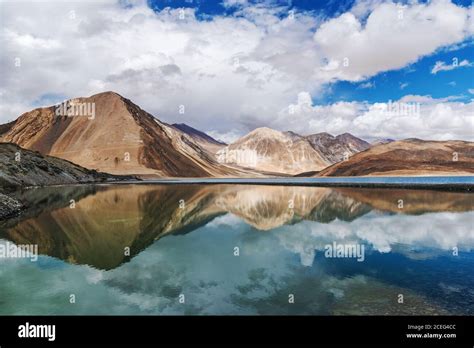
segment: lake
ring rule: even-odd
[[[12,245],[38,245],[38,260],[27,258],[0,258],[0,314],[161,314],[248,315],[267,314],[288,315],[401,315],[474,314],[474,197],[473,193],[388,188],[382,189],[364,188],[229,184],[187,184],[170,183],[55,187],[24,190],[13,194],[28,205],[28,209],[19,217],[0,223],[0,243],[6,248]]]

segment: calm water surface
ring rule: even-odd
[[[435,314],[474,314],[474,194],[419,190],[327,188],[288,186],[217,185],[119,185],[115,186],[84,186],[35,189],[15,193],[30,206],[21,217],[0,223],[0,243],[38,244],[40,255],[36,263],[26,259],[0,258],[0,314],[314,314],[318,315]],[[334,245],[356,246],[363,251],[363,260],[353,257],[329,257],[325,250]],[[70,304],[70,294],[75,294],[76,303]]]

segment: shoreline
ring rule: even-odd
[[[6,220],[21,213],[26,208],[23,203],[13,199],[10,195],[13,191],[21,190],[38,189],[50,187],[95,186],[128,185],[252,185],[277,186],[335,187],[381,189],[433,190],[470,193],[474,193],[474,176],[430,176],[428,177],[346,177],[312,178],[297,177],[287,178],[171,178],[140,180],[142,179],[118,180],[114,180],[91,182],[82,182],[70,184],[62,184],[27,186],[21,186],[11,191],[0,193],[0,221]]]
[[[419,177],[341,177],[319,178],[304,178],[300,177],[284,178],[175,178],[124,180],[69,184],[64,184],[40,186],[24,186],[23,189],[28,189],[42,187],[88,185],[104,186],[113,185],[265,185],[331,187],[375,188],[420,189],[458,191],[470,193],[474,192],[474,176],[421,176]]]

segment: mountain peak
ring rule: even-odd
[[[328,139],[332,139],[336,138],[331,134],[326,132],[319,132],[321,133],[317,133],[306,136],[306,138],[311,139],[309,138],[317,139],[324,138]]]
[[[351,133],[346,132],[341,134],[340,134],[336,136],[336,138],[341,139],[357,139],[362,140],[358,138],[351,134]]]
[[[238,165],[249,166],[258,170],[270,173],[283,173],[286,175],[292,175],[313,170],[319,170],[326,167],[329,163],[316,151],[312,148],[311,144],[302,137],[292,132],[283,132],[266,127],[261,127],[256,129],[231,144],[226,148],[230,158],[229,163],[234,163]]]
[[[68,160],[84,167],[110,173],[146,175],[196,177],[214,175],[225,175],[230,172],[228,168],[222,168],[213,159],[192,137],[183,139],[178,131],[172,127],[163,123],[131,101],[112,91],[107,91],[87,97],[69,99],[70,108],[58,116],[54,106],[32,110],[21,115],[12,126],[8,125],[0,128],[2,141],[15,143],[27,149]]]
[[[283,135],[283,133],[277,130],[272,129],[268,127],[259,127],[248,133],[248,136],[254,136],[273,137],[282,137]]]
[[[125,98],[116,92],[112,91],[104,91],[90,96],[90,98],[99,97],[111,97],[115,98],[118,97],[122,99],[126,99]]]
[[[287,131],[283,132],[283,134],[289,137],[294,141],[297,141],[303,139],[305,138],[299,134],[296,133],[292,131]]]
[[[325,132],[314,134],[305,137],[315,149],[323,154],[326,159],[331,163],[335,163],[341,161],[348,156],[351,156],[370,147],[370,144],[361,139],[358,138],[349,133],[345,133],[335,136]]]
[[[199,142],[208,143],[210,143],[214,145],[220,145],[222,146],[227,145],[226,144],[213,138],[204,132],[198,130],[184,123],[175,123],[171,125],[171,126],[190,136],[190,137]]]

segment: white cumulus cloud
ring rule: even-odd
[[[456,61],[451,64],[446,64],[445,62],[441,61],[437,61],[433,67],[431,71],[432,74],[436,74],[441,71],[448,71],[453,70],[457,68],[464,67],[469,67],[474,65],[473,63],[469,62],[469,60],[465,59],[458,63]]]
[[[342,101],[328,105],[313,105],[306,101],[301,103],[301,95],[308,95],[308,92],[301,92],[298,97],[298,102],[280,111],[279,115],[271,124],[274,128],[283,129],[290,129],[303,134],[309,134],[323,132],[328,132],[335,135],[348,132],[368,140],[372,138],[392,138],[401,139],[413,137],[432,140],[450,140],[455,139],[474,140],[474,102],[467,103],[457,102],[455,97],[435,99],[430,96],[407,95],[400,99],[381,103],[353,102]],[[393,111],[395,107],[407,106],[415,108],[413,112],[401,112]]]
[[[341,79],[352,81],[361,81],[382,71],[398,69],[416,61],[421,57],[431,53],[441,47],[460,41],[472,33],[469,24],[469,10],[461,8],[446,0],[436,0],[423,4],[414,3],[411,5],[399,6],[395,3],[387,2],[374,5],[365,23],[357,17],[357,13],[347,12],[322,24],[315,34],[314,39],[327,60],[327,66],[319,69],[323,78]]]

